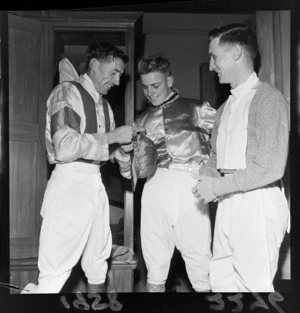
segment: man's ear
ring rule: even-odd
[[[173,85],[174,81],[174,77],[171,75],[167,77],[167,84],[169,88],[170,86],[170,89]]]
[[[236,44],[233,48],[233,52],[234,60],[236,61],[238,60],[242,57],[243,51],[242,47],[240,45]]]
[[[93,58],[90,60],[89,67],[91,70],[95,70],[98,60],[95,58]]]

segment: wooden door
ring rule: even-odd
[[[10,193],[10,260],[15,266],[26,262],[30,259],[38,256],[38,241],[41,222],[40,211],[47,180],[47,161],[44,140],[46,113],[46,100],[52,89],[53,69],[53,30],[51,25],[9,14],[8,19],[9,70],[9,163],[10,177],[9,181]],[[11,271],[11,282],[18,284],[16,280],[17,271]]]
[[[47,162],[45,157],[44,138],[46,100],[53,86],[54,71],[53,67],[54,45],[54,29],[56,34],[62,31],[75,32],[98,32],[123,33],[125,40],[126,53],[130,56],[130,61],[126,67],[126,73],[130,78],[126,85],[124,97],[125,106],[124,111],[124,123],[129,124],[133,123],[134,111],[134,48],[136,44],[135,39],[141,26],[141,20],[137,23],[142,13],[96,12],[68,12],[62,11],[54,12],[48,11],[38,12],[34,11],[20,12],[14,11],[15,17],[10,20],[10,38],[11,54],[15,55],[10,61],[10,67],[13,74],[10,83],[10,90],[12,106],[10,137],[11,160],[10,164],[11,172],[10,186],[11,190],[11,258],[10,262],[11,270],[11,283],[23,287],[29,282],[37,283],[37,262],[38,242],[41,219],[39,214],[47,178]],[[133,271],[136,266],[136,260],[129,264],[111,264],[113,280],[117,282],[117,291],[128,292],[133,291]],[[133,249],[133,192],[125,189],[124,196],[124,244]],[[21,69],[12,61],[18,57],[22,57],[25,68]],[[26,111],[19,112],[19,108],[26,106]],[[14,91],[17,85],[20,90],[16,95]],[[23,49],[31,49],[30,53],[26,54]],[[33,68],[32,73],[28,70]]]

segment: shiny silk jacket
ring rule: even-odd
[[[56,86],[50,95],[47,101],[47,109],[45,139],[49,164],[62,163],[67,163],[82,160],[82,159],[89,160],[96,164],[109,160],[118,162],[121,175],[126,178],[130,178],[130,155],[124,152],[121,147],[111,152],[107,143],[105,122],[104,109],[102,103],[102,99],[95,89],[93,84],[87,74],[82,75],[75,81],[79,82],[92,98],[92,102],[93,110],[86,111],[82,96],[77,88],[70,82],[63,82]],[[108,125],[110,131],[115,129],[114,115],[108,103],[108,112],[110,125]]]
[[[213,126],[216,112],[207,102],[189,98],[184,98],[175,93],[166,101],[162,105],[157,107],[151,106],[136,119],[135,124],[145,128],[147,136],[155,143],[158,153],[158,162],[157,167],[169,168],[173,166],[180,168],[188,167],[193,168],[197,167],[201,168],[207,161],[210,155],[210,136]]]

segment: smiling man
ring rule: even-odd
[[[244,24],[232,24],[210,31],[209,39],[210,70],[217,73],[220,83],[231,85],[231,94],[217,112],[216,119],[212,134],[212,156],[198,175],[193,175],[198,181],[193,190],[194,196],[205,203],[218,199],[218,206],[214,230],[213,257],[210,268],[210,280],[213,292],[274,292],[273,280],[277,270],[280,246],[289,224],[289,211],[284,194],[281,189],[281,178],[283,177],[287,160],[289,136],[289,114],[288,104],[279,90],[268,84],[259,80],[254,69],[255,60],[258,55],[258,46],[255,33]]]
[[[208,102],[180,96],[178,91],[173,86],[174,78],[171,72],[171,64],[167,58],[159,56],[150,56],[139,61],[138,71],[144,93],[149,102],[149,108],[139,116],[135,122],[138,126],[146,128],[147,135],[155,144],[158,154],[157,170],[153,176],[148,178],[144,186],[142,197],[141,230],[141,239],[143,255],[148,270],[147,281],[147,291],[152,292],[164,292],[171,261],[175,246],[180,252],[185,262],[189,279],[195,291],[202,292],[210,290],[209,277],[209,265],[211,257],[211,229],[208,206],[195,200],[191,192],[195,180],[189,175],[193,171],[197,172],[208,160],[210,153],[210,134],[214,123],[215,111]]]
[[[121,174],[129,179],[130,171],[130,157],[128,153],[132,148],[131,142],[138,129],[132,126],[122,126],[116,129],[113,114],[109,104],[102,96],[107,94],[112,87],[118,86],[128,58],[123,51],[114,46],[107,43],[98,43],[90,46],[85,55],[85,73],[75,81],[65,81],[56,86],[50,95],[47,102],[46,145],[49,163],[55,166],[45,192],[41,213],[43,220],[41,229],[38,264],[40,273],[37,293],[58,293],[69,276],[73,267],[82,255],[81,264],[88,281],[87,292],[103,292],[107,270],[107,260],[111,253],[112,243],[109,222],[109,207],[108,198],[100,174],[100,166],[107,160],[115,160],[119,162]],[[69,77],[76,72],[67,61],[63,60],[61,64],[61,77]],[[119,148],[114,150],[110,148],[112,144],[119,144]],[[69,73],[63,73],[65,68],[69,68]]]

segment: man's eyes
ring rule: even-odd
[[[113,70],[112,75],[118,75],[119,73],[120,77],[123,73],[123,72],[118,71],[114,71]]]
[[[159,85],[151,85],[153,86],[149,86],[155,89],[159,88]],[[150,87],[145,86],[141,87],[145,90],[149,88]]]

